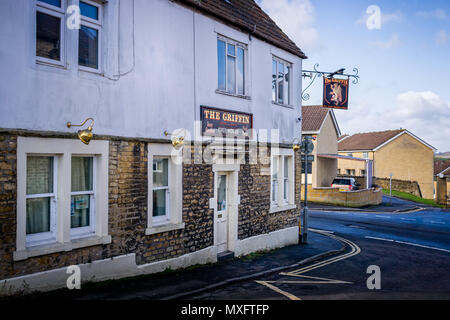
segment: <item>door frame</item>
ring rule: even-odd
[[[240,169],[240,164],[213,164],[214,182],[213,186],[214,188],[214,198],[210,198],[210,208],[213,209],[214,214],[213,223],[213,230],[214,246],[218,249],[217,224],[217,187],[219,173],[227,173],[227,184],[228,188],[227,201],[228,220],[227,245],[228,251],[235,251],[238,233],[238,207],[240,203],[240,197],[238,191],[238,177]]]

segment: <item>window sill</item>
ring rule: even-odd
[[[278,206],[274,207],[276,206],[270,208],[269,213],[275,213],[279,212],[284,211],[295,209],[298,207],[295,205],[284,205],[280,207]]]
[[[145,232],[146,235],[151,235],[165,232],[170,231],[178,230],[180,229],[184,229],[185,227],[185,223],[174,224],[170,223],[169,224],[159,225],[154,226],[150,228],[147,228]]]
[[[76,249],[98,245],[107,244],[111,243],[111,236],[110,235],[106,236],[93,236],[85,238],[75,239],[69,242],[65,243],[55,243],[36,246],[27,248],[27,249],[14,252],[13,257],[13,261],[18,261],[25,260],[29,258],[60,252],[64,252],[71,251]]]
[[[272,101],[272,104],[278,106],[284,107],[287,108],[294,109],[294,106],[290,105],[283,104],[276,102]]]
[[[215,92],[219,94],[220,94],[233,97],[239,98],[247,100],[251,100],[251,97],[249,96],[236,94],[225,92],[227,91],[218,90],[218,88]]]

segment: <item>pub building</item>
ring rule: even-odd
[[[304,54],[253,0],[230,1],[160,0],[147,1],[45,0],[28,1],[2,0],[0,14],[2,23],[15,32],[1,32],[2,48],[0,102],[0,294],[50,290],[66,286],[68,266],[79,265],[82,283],[153,273],[218,261],[221,257],[240,256],[260,250],[277,248],[297,243],[299,233],[301,166],[298,152],[293,151],[293,142],[301,137],[301,73]],[[72,4],[80,7],[80,26],[74,22]]]

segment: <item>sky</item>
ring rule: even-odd
[[[345,1],[327,0],[255,0],[262,8],[308,57],[303,64],[303,70],[313,70],[314,64],[319,64],[318,70],[332,72],[344,67],[346,73],[353,74],[353,67],[358,69],[360,78],[358,84],[351,84],[349,90],[349,110],[334,110],[342,133],[352,134],[360,132],[378,131],[401,128],[406,129],[436,148],[438,152],[450,152],[450,0],[374,0],[370,1],[358,0]],[[303,105],[311,105],[322,104],[322,81],[321,77],[309,88],[310,100],[303,101]],[[303,87],[309,84],[309,79],[303,79]]]

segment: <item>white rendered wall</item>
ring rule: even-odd
[[[135,15],[133,19],[133,0],[117,0],[110,0],[105,6],[102,61],[103,59],[103,75],[79,71],[77,65],[77,30],[66,30],[66,69],[37,65],[35,61],[35,2],[30,0],[1,0],[0,5],[0,65],[1,69],[0,102],[0,128],[14,128],[49,131],[74,132],[74,128],[68,129],[65,125],[67,121],[80,122],[89,117],[95,118],[94,134],[104,134],[129,137],[164,138],[163,132],[185,127],[193,133],[193,122],[200,117],[200,105],[253,113],[255,129],[279,128],[281,132],[281,142],[291,142],[294,136],[300,137],[300,124],[295,121],[300,116],[301,100],[301,59],[289,53],[198,13],[167,0],[134,0]],[[217,33],[248,44],[248,57],[247,88],[250,99],[237,98],[217,93]],[[272,54],[293,63],[292,85],[294,109],[271,104],[271,62]],[[116,80],[118,73],[129,73]],[[72,5],[76,0],[69,0]]]

